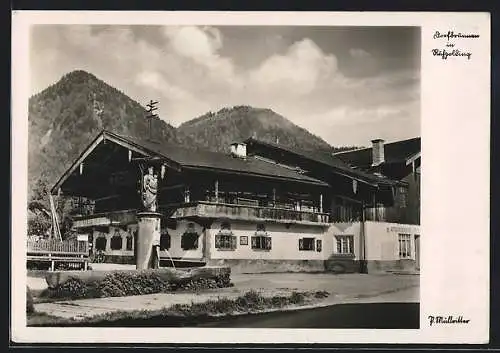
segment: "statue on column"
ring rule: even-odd
[[[142,195],[143,204],[146,211],[155,212],[157,211],[157,202],[158,182],[158,178],[156,174],[154,174],[154,170],[153,166],[149,166],[147,175],[146,173],[143,178]]]

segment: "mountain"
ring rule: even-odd
[[[310,151],[320,150],[333,151],[333,147],[317,136],[291,122],[282,116],[269,109],[255,108],[248,106],[236,106],[231,108],[224,108],[215,113],[209,112],[199,117],[186,122],[180,125],[177,130],[177,136],[184,144],[221,152],[228,152],[231,142],[241,141],[252,136],[267,142],[277,142],[287,147],[295,147]]]
[[[44,180],[48,185],[52,185],[71,164],[88,144],[104,128],[118,133],[141,137],[146,137],[148,133],[145,108],[128,96],[87,72],[79,70],[67,74],[58,82],[39,93],[29,99],[28,129],[29,133],[28,152],[28,176],[29,190],[38,183],[40,179]],[[155,132],[158,138],[177,142],[175,128],[156,117],[153,123]]]
[[[67,74],[56,83],[29,99],[28,186],[30,199],[44,199],[36,193],[53,185],[90,142],[101,130],[106,129],[121,134],[144,138],[148,136],[148,125],[145,108],[122,92],[111,86],[87,72],[79,70]],[[287,147],[295,147],[310,151],[320,150],[332,152],[346,148],[334,148],[323,140],[269,109],[255,108],[247,106],[237,106],[230,108],[224,108],[215,113],[211,112],[181,124],[177,129],[158,118],[153,121],[156,138],[183,144],[189,148],[228,152],[230,143],[253,136],[265,141],[278,142]]]

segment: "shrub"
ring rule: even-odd
[[[303,293],[294,291],[291,295],[290,298],[290,302],[293,304],[300,304],[304,302],[305,296]]]
[[[33,301],[33,297],[30,289],[27,285],[26,290],[26,310],[27,314],[31,314],[35,312]]]
[[[314,297],[320,299],[328,297],[330,293],[326,291],[322,290],[321,291],[317,291],[314,293]]]
[[[55,289],[51,291],[50,296],[61,298],[69,298],[74,299],[88,297],[89,291],[87,284],[83,281],[77,278],[69,278],[68,280],[58,285]]]
[[[66,281],[57,285],[54,289],[50,289],[46,294],[50,297],[55,298],[68,298],[72,299],[102,297],[115,297],[137,295],[141,295],[181,290],[196,291],[226,287],[232,283],[227,275],[215,278],[203,278],[180,283],[171,283],[161,278],[159,274],[154,272],[124,272],[118,271],[109,273],[103,278],[98,278],[91,280],[84,281],[80,279],[71,277]]]

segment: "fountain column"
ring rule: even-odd
[[[138,224],[138,230],[137,234],[138,238],[137,244],[136,267],[137,270],[156,268],[158,266],[156,258],[155,246],[158,246],[161,226],[161,214],[156,212],[141,212],[137,214]]]
[[[159,268],[159,251],[161,232],[161,220],[162,214],[157,211],[157,194],[159,190],[158,185],[158,176],[155,172],[153,166],[149,166],[146,174],[142,176],[141,185],[142,211],[137,213],[138,222],[136,259],[136,270]],[[166,167],[162,166],[161,177],[163,179]]]

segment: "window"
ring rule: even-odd
[[[160,250],[166,250],[170,249],[171,245],[171,238],[170,234],[167,233],[169,232],[164,232],[161,234],[160,241]]]
[[[271,250],[272,245],[271,238],[270,236],[258,235],[251,237],[251,243],[252,249],[261,250]]]
[[[398,235],[399,247],[399,258],[403,259],[407,258],[411,258],[411,235],[409,234],[400,234]]]
[[[316,250],[317,252],[321,252],[322,250],[322,241],[323,240],[320,239],[316,240]]]
[[[236,245],[237,241],[236,236],[232,235],[232,233],[227,233],[219,232],[219,233],[215,235],[215,246],[217,249],[226,250],[232,250],[236,249],[237,243]]]
[[[258,225],[257,223],[255,235],[251,237],[251,245],[252,249],[261,250],[271,250],[272,244],[271,237],[267,234],[265,226],[263,223],[259,223]]]
[[[221,225],[219,233],[215,235],[215,248],[222,250],[232,250],[236,249],[237,245],[237,237],[232,234],[230,222],[224,221]]]
[[[299,240],[299,250],[304,251],[314,251],[315,249],[315,238],[302,238],[300,239]]]
[[[404,208],[407,207],[407,188],[403,186],[401,187],[399,187],[399,206],[400,208]]]
[[[98,250],[105,251],[106,249],[107,239],[103,236],[99,236],[96,240],[96,250]]]
[[[122,248],[122,238],[119,232],[115,232],[115,233],[111,239],[110,244],[111,251],[112,250],[121,250]]]
[[[198,242],[199,234],[194,231],[194,225],[190,224],[188,228],[181,238],[181,248],[184,250],[191,250],[198,249]]]
[[[132,235],[128,235],[126,238],[126,250],[129,251],[133,250],[133,237]]]
[[[351,235],[347,235],[343,236],[336,236],[336,249],[338,254],[354,254],[353,240],[353,236]]]

